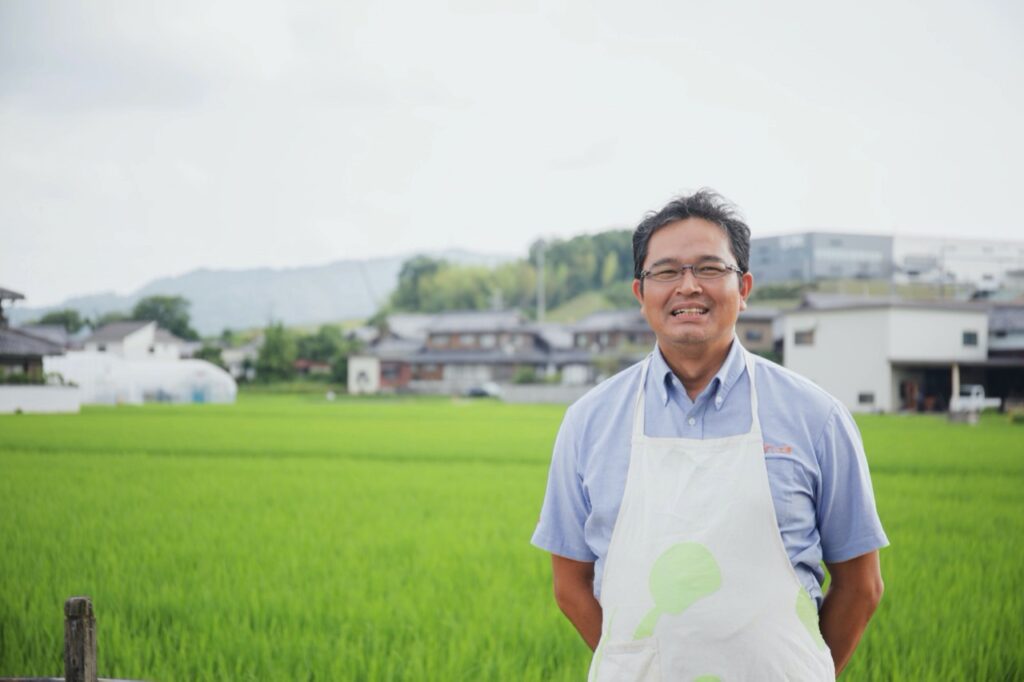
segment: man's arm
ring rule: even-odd
[[[595,649],[600,638],[602,621],[602,608],[593,593],[594,562],[582,562],[552,554],[552,568],[554,593],[556,601],[562,611],[576,628],[591,649]]]
[[[821,633],[830,649],[838,676],[850,659],[869,621],[882,597],[884,587],[881,575],[877,550],[843,562],[826,564],[832,579],[819,615]]]

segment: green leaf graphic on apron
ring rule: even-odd
[[[819,616],[815,602],[803,587],[799,587],[795,606],[797,615],[800,620],[812,637],[819,650],[825,650],[827,646],[820,632],[819,623]]]
[[[694,679],[693,682],[721,682],[721,678],[717,676],[711,675],[703,675]]]
[[[649,588],[656,606],[643,618],[634,635],[635,640],[652,636],[658,618],[663,614],[679,614],[699,599],[714,593],[721,586],[721,575],[719,567],[710,551],[699,543],[680,543],[669,548],[658,557],[650,570]]]

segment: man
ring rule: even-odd
[[[848,411],[834,398],[796,374],[746,352],[735,338],[735,322],[754,286],[749,264],[749,229],[721,197],[707,190],[674,200],[640,224],[634,234],[634,293],[658,342],[650,357],[600,384],[569,408],[557,437],[543,509],[532,543],[551,553],[556,602],[594,652],[590,680],[833,680],[847,663],[883,593],[877,551],[888,544],[876,512],[867,465],[859,433]],[[823,559],[831,576],[829,591],[823,595]]]

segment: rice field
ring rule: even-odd
[[[553,603],[548,557],[527,543],[541,504],[551,445],[564,408],[444,400],[323,400],[316,396],[242,396],[237,405],[87,408],[80,416],[0,415],[0,676],[62,674],[62,603],[69,595],[90,594],[97,610],[100,675],[153,680],[584,680],[589,652]],[[992,415],[976,427],[948,424],[938,417],[859,417],[870,459],[880,513],[893,546],[881,552],[887,594],[843,680],[1019,680],[1024,675],[1024,427]]]

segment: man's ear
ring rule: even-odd
[[[643,304],[643,298],[642,281],[638,279],[634,279],[632,285],[632,290],[635,297],[642,307]]]
[[[745,310],[747,307],[747,299],[751,294],[753,287],[753,278],[752,273],[748,272],[742,275],[740,279],[740,291],[741,299],[740,310]]]

